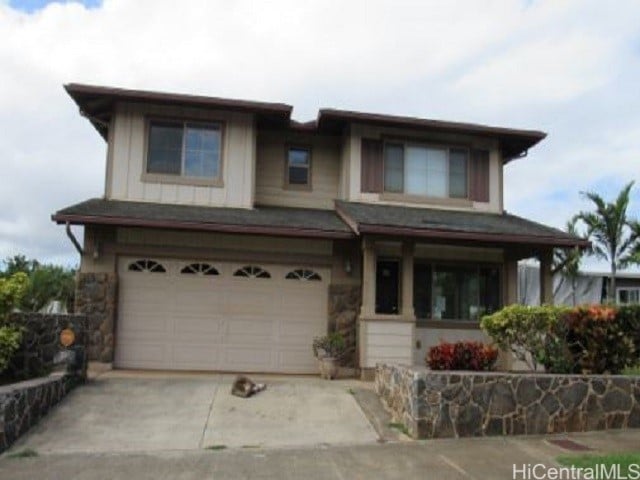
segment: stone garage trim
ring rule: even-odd
[[[395,421],[403,423],[413,438],[428,438],[557,433],[626,428],[640,428],[640,376],[578,375],[565,375],[525,373],[431,371],[426,368],[379,364],[376,369],[375,389]]]

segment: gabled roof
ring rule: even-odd
[[[467,240],[508,244],[542,245],[558,247],[588,247],[589,242],[556,229],[507,213],[498,214],[399,206],[368,204],[354,202],[336,201],[337,213],[359,234],[377,234],[448,240]]]
[[[51,218],[58,223],[130,226],[223,232],[318,238],[350,238],[355,235],[350,228],[340,220],[335,211],[279,207],[258,207],[250,209],[180,205],[99,199],[91,199],[58,211]]]
[[[308,122],[300,122],[292,120],[291,115],[293,107],[286,104],[162,92],[108,87],[72,83],[65,85],[65,89],[103,138],[107,139],[110,121],[116,102],[131,102],[217,109],[252,113],[256,115],[258,125],[314,133],[342,133],[350,123],[421,130],[427,130],[432,132],[475,135],[484,136],[497,139],[500,143],[505,163],[525,153],[530,148],[546,137],[544,131],[515,129],[468,123],[457,122],[325,108],[320,110],[316,119]]]

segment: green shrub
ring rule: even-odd
[[[629,325],[619,320],[616,309],[606,306],[595,305],[577,307],[568,312],[564,318],[567,326],[567,343],[572,359],[574,373],[604,373],[617,374],[621,372],[627,367],[633,365],[637,358],[634,342],[635,331],[628,331]]]
[[[495,347],[474,341],[459,341],[455,343],[442,342],[438,345],[430,348],[427,355],[426,361],[429,367],[434,370],[460,370],[483,371],[492,370],[498,358],[498,351]]]
[[[338,332],[332,332],[325,336],[314,338],[312,346],[315,358],[330,357],[338,358],[344,354],[346,346],[344,337]]]
[[[20,346],[22,338],[21,330],[17,327],[7,325],[0,327],[0,374],[4,372],[8,366],[13,356]]]
[[[544,306],[535,307],[514,304],[506,307],[494,314],[483,317],[481,327],[493,340],[502,349],[513,352],[516,358],[524,362],[534,371],[540,363],[551,371],[562,371],[567,368],[562,325],[559,325],[559,320],[568,309],[564,307]]]
[[[636,364],[640,364],[640,305],[627,305],[618,307],[616,315],[616,321],[620,323],[620,328],[630,336],[634,344],[636,359]]]
[[[4,321],[13,310],[19,306],[29,286],[28,275],[22,272],[17,272],[6,278],[0,278],[0,321]]]

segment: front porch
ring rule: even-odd
[[[551,266],[553,250],[549,245],[450,241],[446,243],[418,237],[407,238],[379,235],[364,235],[362,239],[363,270],[362,303],[359,319],[359,358],[364,377],[370,377],[373,368],[380,363],[424,366],[424,359],[428,349],[441,341],[474,340],[488,340],[478,326],[482,317],[517,301],[517,264],[519,260],[534,257],[540,261],[540,303],[553,303]]]

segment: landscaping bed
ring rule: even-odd
[[[375,379],[375,389],[395,421],[404,424],[413,438],[431,438],[576,432],[607,429],[640,428],[640,376],[559,374],[519,372],[515,373],[479,371],[434,371],[426,368],[397,365],[377,365]]]

